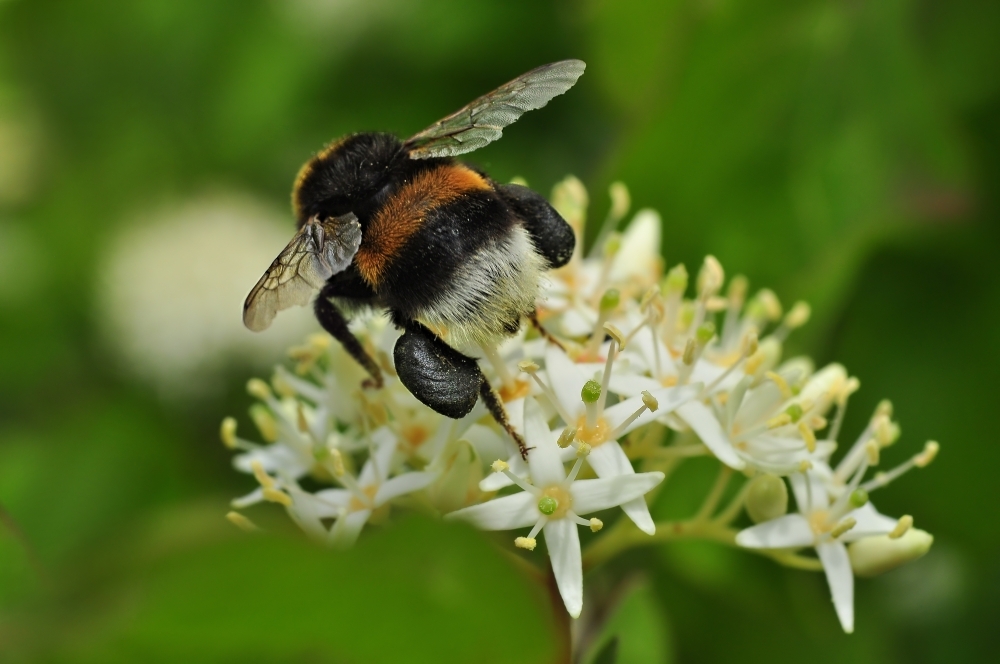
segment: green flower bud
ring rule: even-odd
[[[759,474],[751,479],[746,499],[746,508],[749,516],[756,523],[768,521],[782,516],[786,513],[788,505],[788,492],[786,484],[780,477],[770,474]]]
[[[793,423],[799,421],[803,414],[803,410],[800,404],[796,403],[793,403],[786,408],[785,413],[789,415]]]
[[[860,508],[868,502],[869,498],[868,492],[862,488],[857,488],[849,495],[849,501],[852,507],[856,508]]]

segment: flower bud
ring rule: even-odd
[[[876,536],[863,538],[849,545],[848,549],[852,569],[855,575],[861,577],[870,577],[878,575],[923,556],[930,548],[933,542],[933,536],[923,530],[911,528],[898,539],[892,539],[888,536]]]
[[[780,477],[770,474],[758,474],[750,480],[746,501],[746,508],[749,516],[755,523],[759,523],[777,518],[785,514],[788,506],[788,491],[785,483]]]
[[[662,291],[667,294],[683,294],[687,287],[688,283],[688,274],[683,264],[679,264],[670,269],[663,281]]]

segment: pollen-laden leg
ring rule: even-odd
[[[523,438],[511,425],[501,401],[483,374],[477,361],[451,348],[424,326],[413,322],[404,322],[404,332],[397,341],[394,350],[395,368],[401,382],[418,400],[438,413],[457,420],[471,412],[480,396],[493,417],[517,443],[523,457],[527,451]]]
[[[382,388],[384,383],[382,373],[375,360],[367,352],[359,341],[349,329],[345,318],[332,302],[324,289],[317,298],[314,304],[315,315],[323,328],[332,336],[339,341],[347,352],[370,374],[371,378],[364,381],[362,385],[365,387]]]

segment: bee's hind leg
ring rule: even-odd
[[[343,348],[370,374],[371,378],[362,384],[367,387],[381,388],[384,383],[382,373],[378,365],[361,344],[355,335],[349,330],[347,321],[343,315],[329,299],[328,289],[324,289],[316,299],[314,303],[314,310],[316,318],[324,329],[342,344]]]
[[[397,341],[394,350],[395,368],[401,382],[418,400],[438,413],[457,420],[471,412],[480,396],[493,417],[516,442],[523,457],[527,455],[527,448],[521,435],[511,426],[501,400],[492,388],[480,369],[477,361],[453,349],[421,324],[410,321],[403,324],[404,332]]]

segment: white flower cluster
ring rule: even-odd
[[[482,347],[480,362],[529,448],[526,461],[481,405],[460,421],[447,419],[422,406],[395,378],[390,353],[398,333],[378,317],[357,322],[354,330],[388,377],[382,390],[362,389],[362,373],[328,337],[320,335],[291,350],[295,370],[278,367],[270,385],[254,378],[248,389],[259,401],[249,413],[266,443],[256,444],[236,436],[236,421],[228,417],[222,424],[222,440],[236,451],[235,468],[254,475],[259,488],[232,503],[237,510],[262,501],[278,502],[308,535],[333,546],[351,546],[367,523],[385,520],[392,506],[411,508],[469,522],[484,530],[527,530],[513,541],[516,547],[532,551],[543,534],[555,581],[570,616],[579,617],[583,604],[583,570],[630,546],[661,541],[646,496],[687,456],[712,455],[720,462],[720,478],[695,517],[670,529],[671,534],[689,532],[764,552],[781,562],[824,570],[843,629],[853,631],[853,577],[876,574],[923,555],[930,548],[931,536],[912,527],[913,517],[890,518],[877,513],[867,496],[911,468],[927,466],[938,450],[933,441],[903,466],[864,478],[900,434],[887,401],[880,405],[865,431],[843,455],[836,452],[848,398],[860,385],[837,363],[817,370],[807,358],[781,359],[786,336],[809,319],[809,306],[798,302],[786,312],[769,289],[749,296],[747,279],[737,276],[726,283],[722,266],[713,256],[705,259],[688,298],[688,274],[681,264],[666,272],[659,254],[661,223],[655,211],[639,211],[621,235],[602,231],[591,257],[581,251],[588,196],[579,181],[570,177],[555,187],[553,203],[578,234],[578,249],[568,265],[547,275],[537,317],[552,339],[528,330],[499,347]],[[628,213],[628,191],[616,183],[604,229],[613,229]],[[619,506],[626,516],[582,549],[578,525],[597,533]],[[729,506],[714,514],[732,476],[747,478]],[[243,513],[232,511],[229,520],[246,529],[256,528]],[[311,492],[299,484],[305,476],[331,487]],[[789,514],[787,483],[792,487],[797,511]],[[740,530],[731,524],[742,518],[757,524]],[[814,548],[816,558],[794,552]]]

